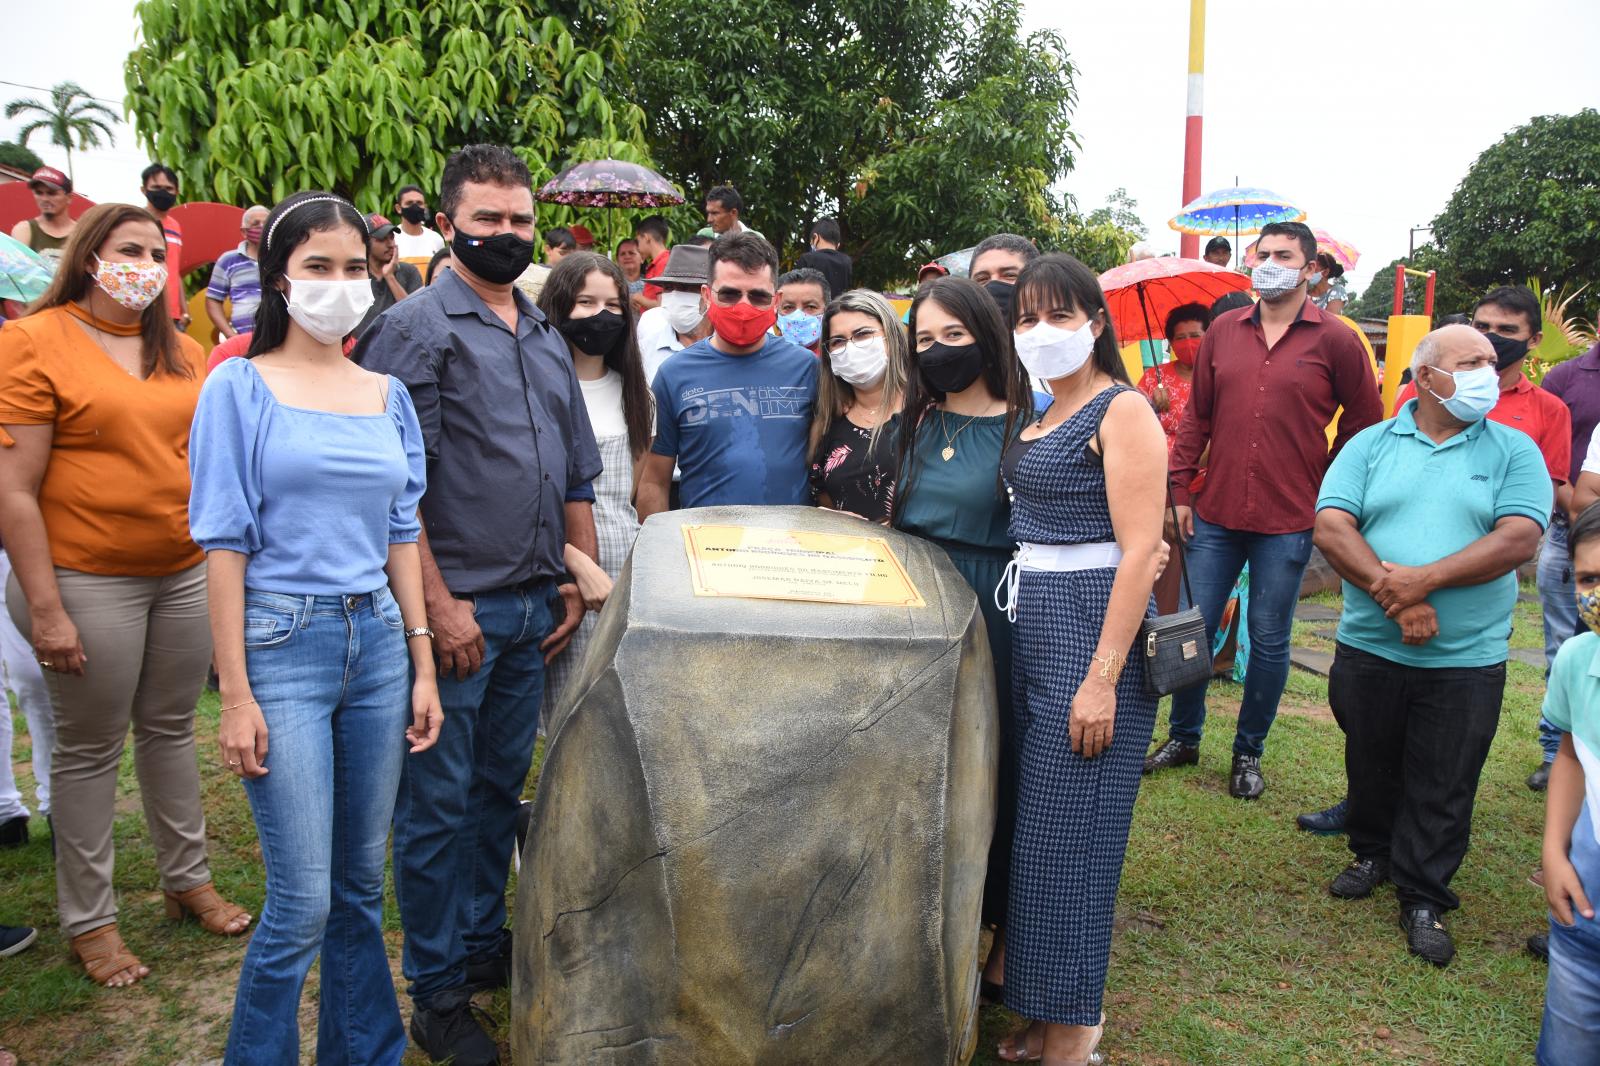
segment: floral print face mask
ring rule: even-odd
[[[123,262],[110,262],[97,257],[98,265],[94,280],[104,292],[119,304],[132,311],[141,312],[161,294],[169,277],[165,264],[150,260]]]
[[[1596,587],[1588,592],[1577,592],[1576,597],[1579,616],[1592,632],[1600,633],[1600,587]]]

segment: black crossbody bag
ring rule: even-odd
[[[1157,697],[1168,695],[1208,679],[1213,671],[1213,657],[1203,615],[1197,606],[1168,615],[1146,616],[1138,633],[1134,654],[1142,656],[1145,669],[1144,686],[1146,692]],[[1180,545],[1179,556],[1180,574],[1185,592],[1191,604],[1195,602],[1188,579],[1184,554]],[[1103,457],[1086,444],[1085,449],[1090,462],[1103,467]],[[1176,513],[1169,480],[1167,486],[1168,507],[1176,529]],[[1098,425],[1093,438],[1104,447]]]
[[[1196,605],[1188,609],[1171,614],[1146,617],[1140,629],[1136,646],[1143,659],[1145,669],[1144,686],[1147,693],[1156,697],[1168,695],[1208,679],[1214,670],[1211,645],[1202,612]],[[1181,544],[1178,549],[1180,573],[1184,590],[1191,605],[1194,599],[1187,575],[1185,550]],[[1178,526],[1169,480],[1167,491],[1169,510],[1176,531]]]

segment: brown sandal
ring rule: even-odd
[[[138,971],[144,965],[127,948],[113,922],[72,938],[70,942],[72,951],[80,961],[90,979],[101,986],[110,987],[108,983],[112,977],[126,970]],[[132,984],[143,978],[135,976]]]
[[[181,921],[192,915],[205,930],[216,935],[233,936],[242,934],[249,926],[248,922],[238,930],[229,931],[228,924],[241,916],[249,917],[243,908],[226,902],[215,890],[213,884],[209,882],[183,892],[164,891],[166,915],[170,920]]]

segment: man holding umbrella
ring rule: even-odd
[[[1302,577],[1310,555],[1317,491],[1331,459],[1325,429],[1342,406],[1332,453],[1362,429],[1383,419],[1382,406],[1371,365],[1356,333],[1309,302],[1306,283],[1315,267],[1316,239],[1304,223],[1271,223],[1262,228],[1252,278],[1262,300],[1252,308],[1223,313],[1206,333],[1197,356],[1189,411],[1180,427],[1170,462],[1170,483],[1176,507],[1171,534],[1184,538],[1191,588],[1213,638],[1229,593],[1247,561],[1252,581],[1248,621],[1252,653],[1234,744],[1228,790],[1235,798],[1257,799],[1266,788],[1259,761],[1287,679],[1289,640]],[[1197,762],[1205,715],[1205,682],[1174,694],[1170,738],[1146,759],[1146,773]],[[1209,447],[1206,490],[1196,499],[1189,489]]]

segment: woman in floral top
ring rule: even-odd
[[[1193,303],[1179,306],[1169,313],[1165,325],[1165,334],[1171,350],[1171,361],[1146,370],[1137,385],[1155,409],[1166,436],[1169,456],[1180,424],[1191,395],[1194,363],[1203,336],[1211,321],[1210,312],[1201,304]]]
[[[889,302],[877,293],[857,289],[845,293],[826,307],[821,330],[822,370],[811,438],[813,461],[809,478],[814,501],[820,506],[852,513],[878,524],[887,524],[894,497],[899,413],[904,399],[908,350],[906,333]]]
[[[1342,314],[1348,298],[1346,284],[1343,279],[1344,269],[1330,252],[1319,252],[1316,259],[1317,273],[1312,274],[1313,282],[1309,289],[1310,298],[1318,308],[1336,315]]]

